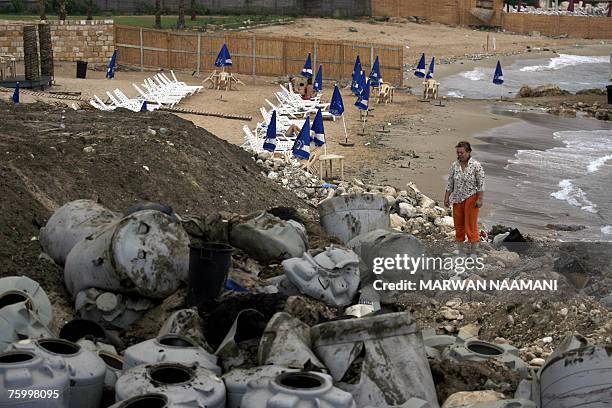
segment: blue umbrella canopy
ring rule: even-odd
[[[380,65],[379,58],[377,55],[376,58],[369,76],[369,80],[370,86],[374,86],[375,87],[380,86],[382,82],[382,78],[380,70]]]
[[[431,63],[430,63],[428,71],[426,75],[426,79],[428,79],[433,78],[434,74],[435,64],[435,57],[432,57]]]
[[[214,65],[218,67],[232,66],[232,60],[227,45],[224,43],[215,61]]]
[[[311,54],[309,52],[303,68],[302,69],[301,74],[303,77],[310,78],[313,76],[313,71],[311,58]]]
[[[113,79],[116,65],[117,54],[117,50],[114,50],[113,54],[110,61],[107,69],[106,78],[111,79]]]
[[[351,92],[358,96],[361,91],[360,84],[360,83],[362,72],[362,67],[359,56],[357,56],[356,59],[352,77]]]
[[[498,61],[496,67],[494,75],[493,80],[492,82],[497,85],[502,85],[504,81],[502,69],[500,62],[501,61]]]
[[[265,141],[264,139],[263,149],[272,152],[274,152],[276,148],[276,111],[273,111],[270,122],[267,127],[266,136]]]
[[[322,92],[323,88],[322,84],[323,78],[322,69],[322,65],[320,65],[317,72],[313,86],[314,90],[317,92]]]
[[[20,101],[20,84],[21,83],[17,82],[16,83],[15,89],[13,94],[12,99],[14,103],[19,103]]]
[[[312,126],[312,130],[314,133],[314,142],[316,146],[322,146],[325,142],[325,135],[322,112],[320,108],[319,108],[313,122]]]
[[[355,106],[362,110],[366,110],[368,109],[370,93],[370,86],[369,81],[367,82],[365,86],[357,101],[356,100]]]
[[[420,78],[424,78],[426,74],[426,65],[425,54],[423,53],[419,61],[415,70],[414,75]]]
[[[360,92],[357,96],[359,97],[363,92],[367,84],[367,78],[365,72],[366,71],[362,71],[360,79]]]
[[[301,159],[308,159],[310,156],[310,145],[311,141],[310,130],[310,120],[308,116],[293,146],[292,151],[295,156]]]
[[[344,111],[344,107],[342,98],[339,90],[337,85],[335,85],[333,94],[332,98],[330,102],[329,111],[332,115],[336,116],[340,116],[342,115]]]

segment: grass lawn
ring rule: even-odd
[[[189,13],[186,13],[185,22],[187,28],[199,29],[214,28],[239,29],[262,23],[268,23],[280,21],[290,21],[293,19],[288,17],[261,15],[239,15],[217,16],[197,16],[197,20],[191,21]],[[154,27],[155,16],[151,15],[119,15],[115,16],[101,15],[93,16],[94,19],[113,19],[117,25],[121,25],[152,28]],[[0,14],[0,20],[38,20],[38,15],[6,14]],[[161,15],[162,24],[162,28],[167,29],[175,28],[178,20],[177,15]],[[72,20],[85,20],[85,16],[68,15],[67,19]],[[56,20],[58,16],[48,15],[47,18],[51,20]]]

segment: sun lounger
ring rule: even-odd
[[[94,93],[94,99],[90,100],[90,104],[98,109],[105,111],[111,111],[117,108],[113,105],[108,105],[104,102],[96,95]]]
[[[114,92],[120,102],[126,105],[129,104],[133,104],[134,107],[138,107],[139,111],[142,107],[142,106],[146,99],[140,97],[132,99],[128,98],[120,89],[115,89]],[[147,111],[153,111],[161,107],[161,106],[158,102],[157,105],[147,103]]]
[[[133,86],[137,91],[145,100],[172,107],[181,101],[181,97],[153,92],[145,92],[133,82]]]
[[[183,82],[176,80],[176,77],[172,71],[172,74],[174,78],[174,80],[169,78],[168,76],[163,73],[159,73],[158,76],[164,80],[164,82],[172,86],[184,89],[184,90],[189,91],[193,94],[199,92],[203,87],[199,85],[189,85]]]
[[[203,86],[193,85],[189,85],[184,82],[178,81],[178,79],[172,69],[171,71],[170,71],[173,78],[173,82],[175,82],[175,83],[183,86],[183,87],[196,90],[196,92],[200,92],[203,88]],[[164,75],[167,79],[167,76],[166,75],[162,73],[162,75]]]
[[[113,106],[109,106],[99,102],[95,99],[91,99],[89,102],[90,105],[99,110],[104,111],[112,111],[117,107]]]
[[[264,151],[263,146],[265,139],[261,137],[257,137],[250,129],[247,125],[243,125],[243,130],[245,134],[245,143],[241,147],[249,149],[256,153],[260,153]],[[284,140],[280,137],[277,137],[275,153],[280,153],[278,154],[285,155],[290,154],[294,143],[292,140]]]

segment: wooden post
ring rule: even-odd
[[[256,61],[257,57],[256,48],[256,36],[257,35],[253,34],[252,39],[252,75],[253,79],[255,79],[256,73]]]
[[[166,39],[166,44],[167,64],[166,64],[168,69],[172,69],[171,61],[170,44],[170,32],[167,32]]]
[[[286,41],[284,38],[283,40],[282,54],[283,66],[283,75],[286,75],[287,73],[287,66],[286,45]]]
[[[486,51],[488,54],[489,50],[489,35],[487,32],[486,41]]]
[[[372,66],[374,62],[374,48],[372,44],[370,47],[370,66]],[[365,72],[365,69],[364,70]]]
[[[140,62],[141,72],[144,71],[144,53],[143,34],[143,30],[141,26],[139,36],[140,34]]]
[[[196,71],[198,75],[200,73],[201,65],[201,34],[199,31],[197,39],[197,60]]]

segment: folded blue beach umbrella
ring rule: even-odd
[[[106,78],[111,79],[113,79],[116,65],[117,54],[117,50],[114,50],[114,51],[107,69]]]
[[[322,65],[320,65],[317,72],[313,86],[313,89],[317,92],[322,92],[323,88],[322,84],[323,78],[322,69]]]
[[[355,104],[355,106],[362,110],[367,110],[368,108],[369,103],[370,91],[369,81],[368,81],[365,86],[363,90]]]
[[[232,66],[232,60],[227,45],[224,43],[215,61],[214,65],[218,67]]]
[[[270,122],[267,127],[266,136],[265,141],[264,139],[263,149],[272,152],[274,152],[276,148],[276,111],[273,111]]]
[[[311,78],[313,75],[313,71],[311,58],[311,54],[309,52],[303,68],[301,72],[302,77]]]
[[[311,118],[307,117],[303,126],[293,146],[292,151],[294,155],[300,159],[309,159],[310,155],[310,145],[311,141],[310,130],[310,119]]]
[[[494,75],[493,80],[492,82],[497,85],[502,85],[504,82],[503,74],[502,69],[500,62],[501,61],[498,61],[496,67]]]
[[[147,102],[146,100],[144,101],[143,102],[141,106],[140,112],[147,112],[148,110]]]
[[[364,70],[362,72],[360,80],[360,92],[357,96],[359,97],[363,92],[364,91],[367,84],[367,78]]]
[[[340,116],[342,115],[344,111],[344,107],[342,98],[339,90],[337,85],[335,85],[333,94],[332,98],[330,102],[329,111],[332,115],[336,116]]]
[[[361,92],[360,83],[362,72],[362,68],[359,55],[358,57],[357,55],[356,59],[352,77],[351,90],[353,94],[357,95]]]
[[[370,86],[376,87],[380,86],[382,82],[382,78],[380,70],[380,65],[379,58],[377,55],[369,76],[369,82]]]
[[[12,99],[14,103],[18,103],[20,102],[19,97],[20,99],[20,86],[19,82],[16,82],[16,84],[15,89],[13,94]]]
[[[430,63],[428,71],[426,75],[426,79],[429,79],[434,77],[435,61],[435,57],[432,57],[431,63]]]
[[[314,133],[314,141],[315,145],[320,147],[325,144],[325,135],[322,112],[320,108],[319,108],[313,122],[312,126],[312,130]]]
[[[414,75],[420,78],[424,78],[426,74],[426,67],[425,54],[423,53],[419,61],[415,70]]]

